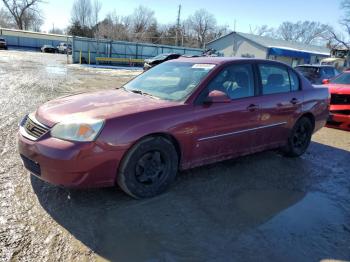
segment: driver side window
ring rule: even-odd
[[[254,96],[254,81],[252,65],[250,64],[237,64],[228,66],[221,71],[209,84],[207,88],[208,95],[211,91],[216,90],[221,91],[227,94],[227,95],[231,100],[236,99]]]

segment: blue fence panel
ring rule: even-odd
[[[89,52],[90,54],[90,63],[96,63],[96,57],[128,58],[137,59],[143,59],[150,58],[162,53],[194,54],[198,55],[202,54],[202,49],[189,48],[183,47],[160,45],[119,41],[98,40],[94,39],[75,37],[73,37],[73,63],[80,63],[80,55],[83,62],[88,62]]]

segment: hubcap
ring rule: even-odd
[[[147,185],[157,183],[162,180],[163,177],[165,172],[166,166],[165,160],[164,159],[159,151],[152,151],[145,153],[139,160],[136,165],[136,178],[140,183],[147,184]]]

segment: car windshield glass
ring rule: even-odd
[[[300,72],[306,74],[315,74],[319,71],[317,67],[296,67],[295,69]]]
[[[200,82],[215,66],[214,64],[200,64],[185,62],[173,62],[169,63],[164,63],[157,66],[142,74],[131,81],[124,86],[126,90],[150,95],[162,99],[176,101],[180,101],[186,98],[197,87]]]
[[[339,84],[343,84],[350,85],[350,73],[344,73],[335,78],[331,80],[330,79],[330,83]]]

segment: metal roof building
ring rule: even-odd
[[[215,49],[225,56],[233,56],[269,59],[281,61],[293,66],[300,64],[318,63],[322,59],[330,56],[330,51],[328,48],[314,45],[309,45],[281,40],[263,36],[259,36],[251,34],[236,32],[232,32],[208,43],[206,47]]]

